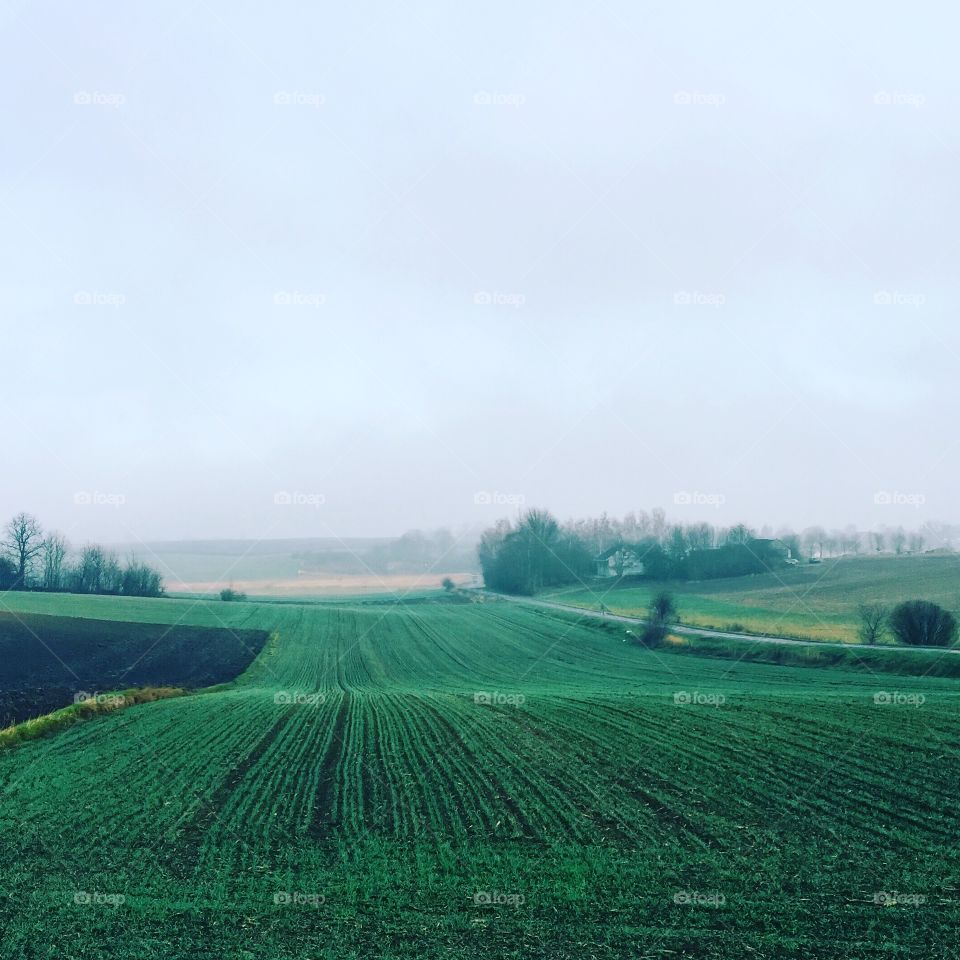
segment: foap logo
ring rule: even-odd
[[[673,693],[673,700],[675,705],[680,706],[709,706],[718,707],[722,706],[728,701],[724,694],[715,692],[711,693],[698,691],[681,691]]]
[[[296,90],[290,91],[275,91],[273,98],[274,104],[278,106],[297,106],[318,109],[326,102],[325,96],[318,92],[308,92]]]
[[[717,308],[725,304],[726,300],[725,294],[718,292],[684,291],[676,291],[673,296],[673,302],[675,306],[705,306]]]
[[[896,891],[879,891],[874,894],[872,899],[874,904],[882,906],[923,906],[927,901],[926,895],[912,894],[906,894]]]
[[[921,693],[908,693],[897,691],[878,691],[873,696],[873,701],[874,705],[885,706],[906,706],[918,708],[925,704],[927,699],[925,694]]]
[[[276,705],[317,706],[324,704],[326,699],[324,694],[320,693],[306,693],[299,691],[277,691],[274,695],[273,700]]]
[[[526,498],[523,494],[517,493],[504,493],[497,491],[479,491],[474,494],[474,504],[482,506],[496,505],[499,506],[521,506],[525,503]]]
[[[705,493],[698,491],[678,491],[674,493],[674,504],[682,506],[709,506],[718,508],[726,502],[726,498],[723,494],[715,493]]]
[[[120,694],[112,693],[92,693],[84,691],[80,691],[74,694],[74,704],[90,703],[115,708],[124,706],[127,702],[126,697]]]
[[[917,509],[926,503],[926,498],[924,494],[918,493],[906,493],[898,491],[879,491],[874,494],[874,504],[881,506],[911,506]]]
[[[318,308],[326,304],[326,295],[318,292],[314,293],[309,293],[297,291],[279,291],[274,294],[273,299],[274,305],[279,306],[307,307]]]
[[[501,706],[522,706],[526,701],[526,696],[523,694],[507,694],[496,691],[478,691],[473,694],[474,703],[478,705]]]
[[[107,493],[96,491],[79,491],[74,493],[73,501],[76,506],[106,506],[116,508],[123,506],[126,502],[126,495],[118,493]]]
[[[477,906],[503,906],[518,907],[526,902],[525,895],[514,893],[507,893],[497,890],[491,891],[479,891],[473,894],[473,903]]]
[[[326,903],[326,899],[325,895],[317,893],[309,893],[298,891],[279,891],[273,895],[273,903],[278,906],[311,907],[319,907]]]
[[[73,304],[80,306],[103,306],[117,308],[125,304],[127,299],[123,293],[115,292],[89,291],[84,290],[75,292],[73,296]]]
[[[696,90],[692,91],[684,90],[674,92],[673,99],[674,105],[685,106],[701,106],[718,107],[722,105],[726,102],[726,98],[725,94],[714,92],[707,92]]]
[[[518,108],[526,102],[526,96],[516,92],[502,92],[480,91],[474,94],[473,101],[476,106],[496,106],[512,108]]]
[[[717,892],[685,891],[674,893],[673,900],[674,904],[687,906],[720,907],[726,905],[726,898],[724,894]]]
[[[318,493],[311,493],[283,491],[279,491],[274,494],[274,504],[278,506],[308,506],[317,508],[326,503],[326,499],[325,495]]]
[[[884,106],[905,106],[915,108],[921,107],[926,101],[926,96],[922,94],[899,91],[880,91],[874,94],[873,101],[875,105]]]
[[[873,296],[873,301],[876,306],[903,306],[915,308],[922,306],[926,303],[926,296],[921,293],[906,293],[899,291],[876,291]]]
[[[73,103],[78,106],[97,106],[102,107],[117,108],[126,103],[126,95],[117,92],[111,93],[97,91],[76,91],[73,96]]]
[[[85,891],[75,891],[72,897],[73,903],[78,906],[112,907],[113,908],[123,906],[126,901],[126,897],[122,894]]]
[[[507,293],[496,291],[475,291],[473,298],[473,304],[480,306],[496,306],[509,307],[515,309],[523,307],[526,302],[526,296],[521,293]]]

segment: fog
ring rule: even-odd
[[[959,76],[953,63],[957,13],[945,4],[883,5],[639,4],[595,3],[325,5],[169,2],[147,10],[120,3],[9,2],[0,16],[0,100],[5,121],[0,176],[3,457],[0,516],[28,509],[75,540],[388,536],[410,528],[477,527],[536,504],[563,518],[663,507],[674,520],[872,526],[960,520],[956,493],[958,128]]]

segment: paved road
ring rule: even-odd
[[[861,645],[829,641],[801,640],[791,638],[739,633],[677,624],[673,624],[670,631],[676,634],[789,645],[803,645],[821,647],[857,648]],[[602,613],[597,610],[533,598],[511,596],[484,591],[490,596],[516,603],[574,613],[598,619],[643,625],[647,622],[642,618],[610,613]],[[959,654],[960,649],[921,646],[906,648],[902,646],[882,645],[868,649],[881,650],[902,650],[906,649],[939,653]]]

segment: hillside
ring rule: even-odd
[[[653,593],[665,588],[675,593],[683,622],[693,625],[723,629],[739,626],[751,632],[816,639],[852,641],[856,640],[856,610],[858,603],[879,600],[889,604],[916,598],[933,600],[960,615],[960,554],[891,557],[831,558],[815,565],[784,566],[776,572],[753,576],[694,582],[596,581],[588,585],[546,591],[544,598],[596,609],[600,603],[619,613],[642,616]]]
[[[6,595],[4,603],[121,620],[240,626],[279,633],[238,683],[224,690],[130,708],[0,754],[0,859],[3,887],[3,956],[91,958],[120,955],[131,958],[221,956],[254,958],[445,957],[829,956],[880,957],[892,941],[903,954],[931,955],[930,945],[948,942],[956,923],[958,752],[958,693],[955,681],[723,661],[633,648],[601,628],[509,604],[388,606],[223,604]]]

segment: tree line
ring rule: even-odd
[[[105,594],[150,597],[162,596],[165,589],[160,572],[130,556],[122,565],[117,553],[96,544],[88,544],[75,553],[63,535],[53,531],[46,532],[37,518],[27,513],[19,513],[6,524],[0,543],[0,590],[32,590],[92,594]]]
[[[632,563],[642,563],[644,576],[653,579],[707,579],[760,573],[782,563],[788,549],[792,559],[822,559],[839,555],[890,552],[900,554],[921,552],[931,539],[938,545],[946,541],[941,533],[924,530],[909,533],[901,527],[862,532],[852,527],[832,531],[816,525],[799,532],[786,528],[756,530],[741,523],[727,528],[704,522],[671,524],[662,509],[632,513],[621,519],[604,516],[561,523],[548,512],[534,508],[514,522],[504,519],[483,533],[477,551],[486,586],[505,593],[532,594],[549,587],[583,582],[595,576],[595,559],[608,552],[615,573],[622,576]]]

